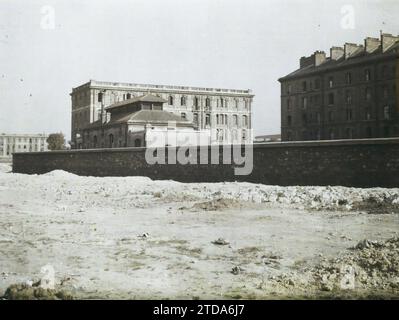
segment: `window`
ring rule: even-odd
[[[384,106],[384,120],[389,120],[390,118],[390,110],[389,106]]]
[[[329,111],[328,116],[328,121],[331,122],[334,120],[334,116],[333,111]]]
[[[332,140],[336,137],[335,136],[333,129],[330,129],[329,132],[329,139]]]
[[[389,87],[385,86],[383,88],[383,96],[384,98],[388,98],[388,88]]]
[[[302,108],[305,109],[307,108],[307,97],[302,97]]]
[[[318,78],[316,79],[315,80],[315,89],[320,89],[320,79]]]
[[[206,107],[210,107],[210,99],[208,96],[205,101],[205,103]]]
[[[218,113],[216,116],[216,122],[219,126],[220,122],[220,118]]]
[[[248,125],[248,117],[245,115],[243,115],[243,124],[246,128]]]
[[[134,142],[134,146],[137,147],[141,147],[141,139],[135,139]]]
[[[328,96],[328,103],[329,105],[333,105],[334,103],[334,93],[329,93]]]
[[[198,113],[194,113],[193,116],[193,122],[196,124],[198,124]]]
[[[346,97],[345,99],[347,104],[352,104],[352,95],[350,91],[348,89],[346,92]]]
[[[371,79],[371,74],[370,69],[366,69],[365,72],[365,79],[366,81],[370,81]]]
[[[366,136],[367,138],[371,138],[372,136],[372,131],[371,127],[367,127],[366,130]]]
[[[368,109],[369,108],[365,109],[365,120],[370,120],[371,118],[370,110]]]
[[[351,128],[346,128],[346,138],[349,139],[353,139],[353,129]]]
[[[131,99],[131,94],[129,92],[126,96],[127,99]]]
[[[287,117],[287,125],[290,126],[292,125],[292,116],[290,115],[288,116]]]
[[[346,76],[346,84],[351,84],[352,82],[352,74],[349,72],[347,72],[345,78]]]
[[[371,90],[370,88],[366,88],[365,93],[365,97],[367,101],[371,100]]]
[[[320,123],[321,121],[320,113],[318,112],[316,112],[316,119],[317,123]]]
[[[102,102],[103,100],[103,93],[101,92],[99,93],[98,94],[98,102]]]
[[[302,122],[303,124],[307,124],[307,115],[308,114],[304,113],[302,115]]]
[[[288,97],[287,102],[287,110],[290,110],[291,108],[291,101]]]
[[[198,97],[194,97],[194,107],[197,109],[199,106],[199,101]]]
[[[235,99],[235,108],[238,108],[239,106],[239,100],[237,99]]]
[[[384,65],[381,70],[381,76],[382,78],[386,78],[387,76],[387,67],[388,66]]]
[[[220,107],[224,107],[224,99],[222,98],[220,98]]]
[[[109,147],[112,148],[113,146],[114,139],[113,134],[110,134],[109,137]]]
[[[186,104],[186,97],[184,96],[182,96],[180,100],[180,102],[181,106],[185,106]]]
[[[333,77],[329,77],[328,84],[329,84],[329,88],[332,88],[334,84],[334,82],[333,84],[334,80]]]
[[[169,105],[173,105],[174,103],[174,99],[171,95],[170,97],[169,95],[168,102]]]
[[[237,115],[233,115],[233,124],[237,126],[238,126],[238,116]]]
[[[302,91],[306,92],[307,90],[307,83],[308,82],[304,81],[302,83]]]
[[[96,134],[93,138],[93,147],[96,148],[97,146],[97,138]]]
[[[184,113],[181,113],[181,118],[186,119],[186,113],[182,112]]]
[[[347,121],[351,121],[352,119],[352,111],[351,109],[347,109],[346,112],[346,119]]]
[[[206,114],[205,119],[205,124],[206,126],[210,126],[210,114]]]
[[[289,84],[287,86],[287,94],[290,94],[292,91],[292,86],[293,85]]]

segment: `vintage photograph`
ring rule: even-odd
[[[240,300],[262,300],[399,299],[399,1],[393,0],[38,0],[0,0],[0,300],[227,300],[231,307],[212,309],[212,314],[240,315]],[[191,311],[183,308],[170,309],[161,305],[153,310],[153,315],[187,316]]]

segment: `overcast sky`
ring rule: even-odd
[[[254,91],[253,120],[255,135],[280,133],[280,91],[277,79],[298,68],[299,58],[320,49],[329,52],[329,47],[347,42],[363,43],[365,36],[379,36],[380,30],[397,35],[399,31],[399,0],[328,1],[320,0],[277,0],[273,1],[241,0],[63,0],[56,1],[25,0],[0,0],[0,132],[15,133],[63,132],[70,138],[70,95],[71,89],[92,79],[105,81],[147,83],[244,89],[250,88]]]

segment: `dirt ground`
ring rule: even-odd
[[[289,187],[265,186],[246,183],[184,184],[171,181],[155,181],[142,177],[107,178],[79,177],[63,171],[56,171],[43,175],[12,174],[8,165],[0,164],[0,297],[11,284],[25,283],[28,287],[43,276],[43,270],[54,270],[55,288],[64,290],[74,298],[127,299],[210,299],[243,298],[258,299],[399,297],[399,220],[398,209],[399,189],[359,189],[336,187]]]

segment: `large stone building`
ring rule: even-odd
[[[0,133],[0,159],[6,160],[12,158],[12,153],[17,152],[30,152],[47,151],[48,147],[47,140],[48,136],[44,134],[10,134]]]
[[[252,131],[252,101],[254,96],[250,90],[244,90],[209,88],[204,88],[180,86],[103,82],[92,80],[78,87],[72,89],[71,97],[72,101],[71,136],[71,142],[72,148],[85,147],[79,141],[82,137],[83,131],[88,125],[99,120],[101,116],[101,110],[113,104],[149,94],[165,99],[163,110],[174,114],[193,123],[196,131],[210,131],[210,143],[252,143],[253,136]]]
[[[388,137],[399,136],[399,96],[398,92],[399,70],[399,36],[393,36],[389,34],[381,34],[379,38],[366,38],[363,45],[347,43],[342,47],[332,47],[328,58],[324,52],[317,51],[309,57],[301,57],[300,62],[300,68],[284,77],[280,78],[281,88],[281,132],[283,141],[292,140],[310,140]]]

